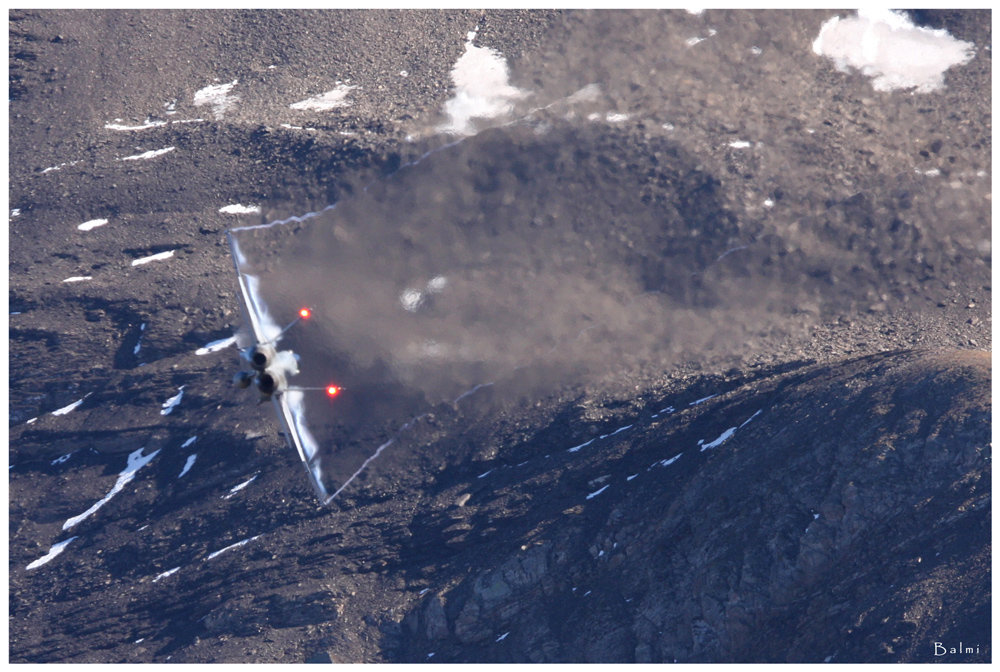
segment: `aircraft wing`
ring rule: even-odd
[[[322,503],[327,504],[332,495],[323,484],[318,445],[306,426],[303,393],[297,390],[283,390],[273,395],[272,399],[289,446],[296,450]],[[254,341],[243,346],[266,343],[276,343],[282,330],[271,317],[260,293],[258,278],[243,272],[246,261],[234,236],[227,231],[227,236],[238,280],[241,307],[245,325]],[[290,351],[284,351],[278,354],[292,355]]]
[[[331,498],[331,494],[323,483],[318,446],[315,440],[305,424],[303,400],[304,396],[301,391],[293,390],[289,390],[271,397],[283,426],[286,438],[290,446],[296,449],[304,465],[320,501],[325,505]]]
[[[240,290],[240,301],[245,324],[249,328],[255,344],[275,343],[281,332],[281,328],[271,317],[260,295],[258,278],[245,274],[242,269],[246,261],[233,234],[227,232],[227,236]]]

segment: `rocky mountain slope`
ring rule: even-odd
[[[829,12],[538,12],[32,11],[10,12],[9,655],[11,662],[979,662],[991,660],[991,366],[989,13],[921,11],[914,19],[976,45],[970,62],[947,71],[944,89],[932,93],[880,92],[858,71],[841,72],[810,48]],[[448,404],[402,376],[349,445],[370,451],[391,438],[396,443],[326,508],[318,503],[269,406],[256,406],[228,382],[239,363],[234,348],[215,349],[240,321],[225,230],[308,213],[306,220],[243,235],[269,277],[313,278],[303,255],[349,239],[383,245],[377,260],[398,269],[445,250],[504,289],[524,292],[523,307],[559,346],[498,320],[490,330],[517,344],[531,366],[517,376],[489,370],[494,386]],[[458,63],[466,56],[507,59],[506,117],[457,120]],[[525,277],[558,278],[562,298],[587,294],[596,328],[579,341],[574,322],[530,292]],[[337,361],[319,347],[302,355],[314,371]],[[465,247],[433,247],[433,236],[456,233]],[[422,416],[401,434],[408,399]],[[304,279],[313,301],[337,295]],[[495,127],[458,139],[459,123]],[[325,93],[340,106],[299,105]],[[393,333],[375,333],[372,340],[388,350]],[[371,381],[372,369],[357,368],[358,386]]]

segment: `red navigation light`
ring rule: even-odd
[[[332,385],[326,387],[327,396],[333,397],[337,396],[340,392],[342,388]]]
[[[302,308],[299,312],[299,316],[304,319],[308,319],[311,315],[311,312],[309,308]]]

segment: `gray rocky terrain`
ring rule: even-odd
[[[9,73],[9,657],[12,662],[983,662],[991,661],[991,16],[984,11],[915,11],[912,20],[975,45],[968,62],[948,70],[938,91],[878,91],[863,72],[839,69],[811,48],[831,11],[743,12],[11,10]],[[348,471],[390,439],[393,445],[326,507],[320,506],[271,409],[230,386],[237,350],[205,348],[229,338],[242,322],[226,230],[288,220],[288,224],[238,232],[276,311],[301,300],[317,308],[318,322],[292,335],[308,385],[335,374],[346,388],[323,445]],[[494,119],[458,118],[461,58],[505,58],[510,81],[491,84]],[[430,277],[449,263],[449,289],[392,313],[378,302]],[[464,358],[408,360],[407,337],[439,338],[438,323]]]

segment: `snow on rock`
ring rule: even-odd
[[[66,540],[53,545],[46,555],[30,563],[26,568],[28,570],[34,569],[49,562],[63,552],[68,544],[78,538],[77,535]]]
[[[142,332],[144,332],[147,323],[142,323],[140,329],[140,336],[134,348],[133,355],[137,356],[141,348],[141,342]]]
[[[178,394],[165,401],[162,406],[161,415],[169,415],[180,402],[183,396],[183,390],[186,385],[182,385],[179,389]]]
[[[739,429],[743,427],[756,417],[763,411],[759,410],[758,410],[749,418],[743,423],[739,426]]]
[[[83,160],[76,160],[78,161],[66,162],[51,167],[40,170],[40,174],[45,174],[51,172],[60,170],[64,167],[76,165]]]
[[[203,347],[196,350],[195,355],[204,355],[224,349],[236,343],[236,337],[235,335],[228,338],[214,341],[207,344]]]
[[[64,283],[69,283],[87,281],[92,280],[92,276],[72,276],[74,277],[67,278],[62,281]]]
[[[116,123],[111,123],[105,124],[104,128],[106,129],[118,131],[135,131],[148,129],[166,125],[167,122],[163,121],[150,121],[148,118],[143,124],[135,126],[129,126]],[[116,122],[123,121],[120,119],[115,119]]]
[[[217,551],[214,552],[207,556],[206,560],[210,560],[229,550],[245,545],[250,542],[259,538],[263,535],[256,535],[256,536],[237,542]]]
[[[52,414],[57,416],[66,414],[74,410],[81,405],[86,398],[89,394],[83,398],[64,407],[52,412]]]
[[[463,136],[474,135],[477,131],[473,119],[492,119],[512,113],[515,102],[526,97],[529,93],[510,85],[508,67],[505,59],[496,51],[483,47],[476,47],[473,43],[477,33],[473,31],[468,34],[464,53],[454,65],[451,75],[455,88],[454,97],[446,102],[444,112],[450,119],[436,128],[440,132]]]
[[[188,456],[187,460],[181,472],[178,477],[178,479],[184,476],[191,468],[194,464],[196,460],[197,454],[193,454]]]
[[[173,256],[174,252],[173,250],[166,251],[145,257],[133,260],[131,263],[132,266],[144,265],[153,261],[164,260]]]
[[[181,446],[182,449],[187,447],[194,443],[197,439],[197,435],[191,437],[184,442]]]
[[[680,453],[675,456],[655,463],[649,468],[657,466],[666,467],[673,463],[681,457],[683,453]]]
[[[294,110],[308,110],[325,111],[336,108],[349,106],[353,103],[346,99],[351,90],[358,87],[337,82],[336,87],[332,90],[324,93],[290,105],[290,108]]]
[[[609,487],[610,487],[610,484],[604,486],[596,491],[591,493],[587,495],[586,499],[589,500],[595,497],[600,494]]]
[[[101,508],[117,494],[134,478],[137,471],[151,461],[160,451],[155,451],[146,456],[142,455],[144,448],[140,448],[128,456],[126,468],[121,472],[115,485],[107,495],[82,514],[68,519],[63,526],[63,531],[71,528],[91,515]]]
[[[707,444],[702,444],[700,450],[704,451],[708,449],[716,447],[726,441],[734,434],[738,427],[731,427],[725,431],[715,440]]]
[[[223,499],[229,499],[238,492],[246,487],[251,483],[257,478],[258,474],[256,474],[248,480],[230,489],[229,493],[223,497]]]
[[[174,568],[161,573],[154,578],[151,582],[155,583],[164,578],[166,578],[180,570],[180,566]]]
[[[110,220],[101,218],[102,219],[93,219],[78,225],[77,229],[84,231],[88,231],[103,225],[107,224]]]
[[[154,158],[170,152],[177,149],[173,146],[155,150],[147,151],[139,154],[121,158],[120,160],[125,161],[146,160]]]
[[[230,204],[219,209],[219,212],[225,214],[258,214],[262,211],[259,205],[245,206],[241,204]]]
[[[230,94],[231,89],[238,83],[238,79],[226,84],[210,85],[201,89],[194,94],[194,106],[210,105],[216,120],[221,120],[235,105],[241,98]]]
[[[915,26],[905,14],[886,9],[858,10],[857,16],[842,19],[837,15],[824,23],[813,45],[813,52],[833,60],[839,71],[848,72],[849,68],[855,68],[873,79],[872,86],[876,91],[890,91],[898,89],[914,89],[918,93],[928,93],[944,88],[944,72],[951,67],[968,63],[974,55],[974,44],[952,38],[945,30],[935,30]]]
[[[569,449],[567,452],[576,452],[597,440],[596,438],[579,445]]]

